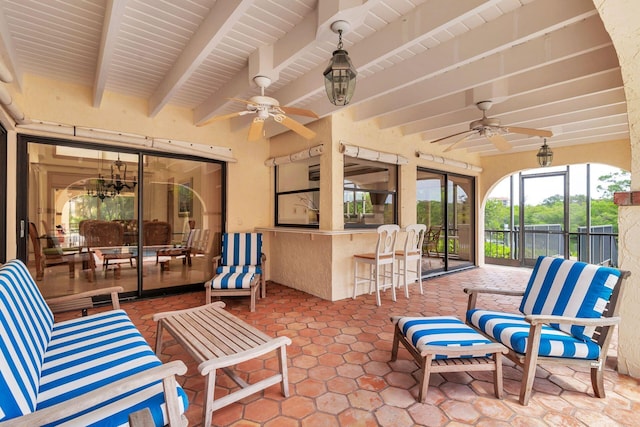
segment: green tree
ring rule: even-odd
[[[603,184],[598,185],[597,189],[603,193],[603,198],[609,199],[613,200],[613,192],[629,191],[631,184],[630,173],[624,170],[620,170],[615,172],[601,176],[597,179]]]
[[[510,210],[509,206],[505,206],[502,200],[498,199],[488,199],[485,205],[485,229],[490,230],[503,230],[505,225],[510,223]]]

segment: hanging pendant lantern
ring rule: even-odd
[[[546,167],[551,166],[553,158],[553,152],[547,144],[546,137],[543,144],[539,150],[537,154],[537,158],[538,162],[541,167]]]
[[[323,74],[324,78],[326,92],[331,104],[342,106],[347,105],[352,99],[355,89],[357,72],[350,59],[347,51],[343,49],[342,36],[343,32],[349,31],[349,24],[345,21],[337,21],[331,24],[331,30],[339,35],[339,42],[328,65]]]

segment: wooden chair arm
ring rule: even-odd
[[[221,258],[221,255],[216,255],[212,257],[212,262],[214,267],[214,271],[220,264]]]
[[[524,291],[514,291],[502,289],[492,288],[464,288],[464,292],[469,295],[467,309],[467,311],[475,309],[477,301],[478,294],[502,295],[507,296],[520,296],[520,297],[524,295]]]
[[[579,318],[563,316],[545,315],[525,315],[525,320],[533,325],[554,323],[555,324],[565,324],[581,326],[612,326],[620,323],[620,317],[583,318]]]
[[[176,392],[177,384],[175,375],[183,375],[188,371],[186,366],[180,359],[147,370],[117,381],[72,399],[44,409],[39,410],[23,416],[9,420],[0,423],[0,427],[29,427],[47,424],[76,414],[127,392],[159,380],[163,381],[167,406],[167,413],[169,420],[169,426],[174,427],[186,425],[179,412],[178,399]]]
[[[481,294],[481,293],[502,295],[511,296],[523,296],[525,291],[514,291],[502,289],[492,288],[464,288],[464,292],[468,294],[472,294],[474,293]]]
[[[75,301],[102,295],[111,295],[111,300],[113,309],[120,309],[118,294],[124,291],[123,287],[118,286],[116,287],[111,287],[98,289],[82,292],[76,294],[68,295],[46,299],[47,305],[63,305]]]

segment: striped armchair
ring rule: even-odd
[[[205,284],[206,296],[206,304],[210,303],[212,297],[229,296],[240,296],[247,295],[251,296],[251,311],[255,311],[255,304],[256,294],[259,288],[262,299],[266,296],[265,275],[265,265],[266,257],[262,250],[262,233],[223,233],[222,238],[222,247],[221,254],[213,258],[215,276]]]
[[[186,373],[186,367],[180,360],[163,365],[123,310],[118,309],[117,293],[112,293],[112,301],[115,309],[55,323],[53,314],[23,263],[18,260],[12,260],[0,268],[0,341],[0,426],[109,425],[127,425],[129,414],[144,408],[149,408],[155,426],[186,426],[185,410],[188,404],[186,393],[176,384],[175,375]]]
[[[612,268],[557,258],[540,256],[536,263],[524,292],[506,292],[493,289],[464,289],[469,296],[467,323],[488,337],[511,349],[507,356],[523,369],[523,379],[520,392],[520,404],[527,405],[530,397],[538,361],[551,362],[585,366],[591,369],[591,376],[594,393],[597,397],[604,397],[603,371],[614,327],[619,323],[617,304],[621,297],[624,280],[631,273]],[[481,294],[522,296],[518,313],[509,313],[476,308],[477,296]]]

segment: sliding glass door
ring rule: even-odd
[[[192,158],[176,158],[92,145],[71,145],[61,141],[20,136],[18,169],[26,167],[26,172],[17,183],[26,196],[19,200],[19,251],[46,297],[69,294],[106,286],[122,286],[129,295],[149,295],[189,287],[199,288],[212,275],[211,260],[222,230],[222,209],[224,165]]]
[[[417,178],[417,222],[427,225],[427,233],[423,247],[423,271],[428,274],[439,271],[447,271],[474,265],[475,261],[475,247],[474,243],[475,229],[475,203],[473,198],[474,178],[418,168]]]

